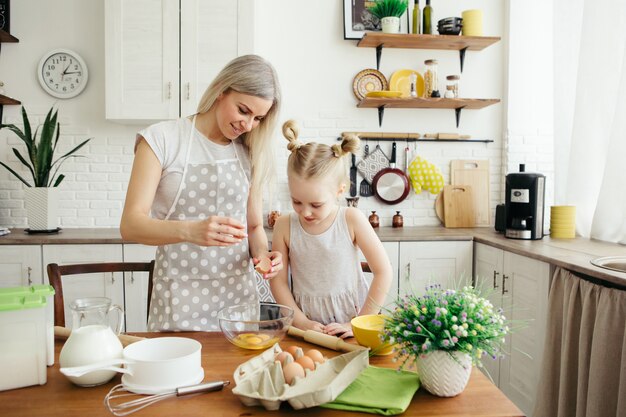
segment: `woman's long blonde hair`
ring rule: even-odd
[[[294,175],[304,180],[311,179],[317,179],[329,177],[336,179],[338,186],[349,184],[350,181],[347,172],[347,162],[343,157],[355,152],[359,149],[360,141],[357,135],[345,135],[342,139],[341,143],[330,145],[313,142],[302,144],[298,139],[299,130],[295,121],[289,120],[283,124],[283,134],[288,141],[287,148],[291,153],[288,159],[288,175]]]
[[[234,59],[227,64],[214,79],[202,96],[197,109],[198,114],[208,112],[222,93],[226,93],[231,90],[272,101],[272,106],[256,128],[242,135],[243,143],[249,154],[252,166],[252,188],[260,193],[264,184],[270,183],[275,173],[274,153],[272,147],[271,135],[275,127],[281,101],[281,91],[276,71],[270,63],[258,55],[244,55]]]

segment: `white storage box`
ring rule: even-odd
[[[47,379],[47,364],[54,364],[54,345],[52,297],[54,290],[49,286],[41,286],[8,288],[0,289],[0,370],[0,391],[5,390],[46,383]]]

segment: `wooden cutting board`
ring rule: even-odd
[[[445,227],[455,228],[456,227],[474,227],[475,223],[475,217],[473,195],[471,186],[463,185],[445,185],[443,190],[444,222]]]
[[[491,225],[490,194],[489,160],[451,160],[451,185],[467,185],[471,187],[473,195],[473,203],[475,219],[475,226],[480,227],[487,227]]]

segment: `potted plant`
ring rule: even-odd
[[[481,296],[480,292],[471,286],[466,286],[459,290],[448,289],[444,291],[440,285],[430,285],[423,296],[408,295],[397,300],[395,309],[389,311],[381,337],[383,341],[397,345],[394,349],[401,361],[401,368],[415,364],[422,385],[432,394],[445,397],[454,396],[462,392],[468,382],[473,364],[480,366],[482,356],[490,356],[496,359],[501,352],[505,341],[505,336],[510,332],[509,323],[500,310],[495,310],[490,301]]]
[[[55,159],[54,156],[60,135],[60,125],[57,121],[58,111],[51,108],[47,114],[43,124],[35,129],[33,134],[26,110],[22,107],[23,130],[12,124],[0,124],[0,130],[6,128],[16,134],[26,145],[27,157],[23,156],[18,149],[12,148],[13,152],[20,162],[28,168],[32,177],[32,184],[5,163],[0,161],[0,164],[18,179],[26,185],[25,196],[25,204],[27,212],[29,231],[46,231],[58,229],[58,217],[57,213],[58,201],[58,187],[66,176],[59,173],[59,169],[66,160],[71,157],[92,138],[87,139],[68,152]],[[36,138],[39,131],[39,139]]]
[[[382,31],[385,33],[398,33],[400,26],[400,17],[406,12],[408,5],[408,0],[376,0],[374,6],[368,8],[368,10],[371,14],[380,19],[382,27]]]

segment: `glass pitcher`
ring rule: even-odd
[[[60,354],[59,361],[61,367],[73,367],[92,364],[106,360],[121,358],[123,347],[117,336],[121,330],[124,317],[123,309],[117,305],[112,305],[110,298],[100,297],[75,299],[70,305],[73,322],[73,329]],[[90,373],[79,377],[67,377],[74,383],[81,386],[93,386],[102,384],[107,382],[115,376],[116,371],[105,370]],[[114,310],[118,310],[118,318],[115,333],[109,325],[109,313]]]

